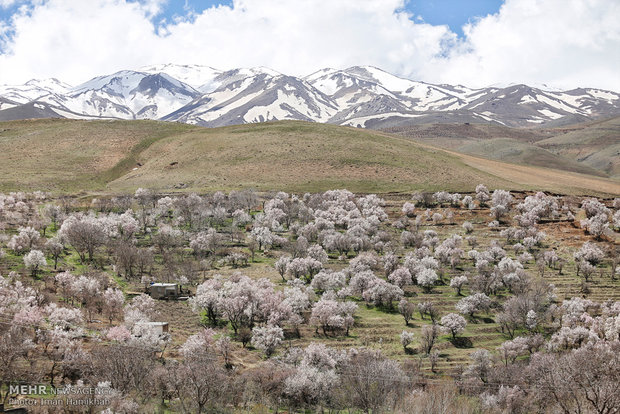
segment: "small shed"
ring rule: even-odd
[[[169,327],[168,322],[145,322],[144,325],[152,332],[160,336],[169,332]]]
[[[180,293],[180,285],[173,283],[154,283],[149,286],[149,293],[152,298],[157,299],[175,299],[179,297]]]

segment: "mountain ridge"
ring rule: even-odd
[[[35,115],[31,109],[34,104],[41,104],[58,117],[97,119],[147,119],[171,121],[211,127],[280,120],[300,120],[376,129],[435,122],[444,123],[486,123],[514,127],[559,126],[620,115],[620,93],[592,88],[578,88],[566,91],[539,88],[520,84],[482,88],[471,88],[460,85],[434,84],[402,78],[372,66],[355,66],[344,69],[325,68],[303,77],[290,76],[265,67],[239,68],[226,71],[199,65],[161,64],[99,76],[74,87],[55,79],[32,80],[22,85],[0,86],[0,120],[24,118]]]

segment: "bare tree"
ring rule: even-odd
[[[54,261],[54,269],[57,269],[58,260],[63,252],[65,248],[58,238],[55,237],[48,240],[45,244],[45,251],[51,256]]]
[[[173,369],[177,370],[176,377],[178,380],[175,385],[177,394],[184,412],[190,412],[203,413],[210,407],[215,408],[220,401],[225,392],[228,385],[228,379],[223,368],[218,365],[215,357],[215,353],[210,351],[196,352],[191,355],[186,355],[185,359]]]
[[[424,352],[429,356],[440,333],[440,330],[437,324],[429,324],[431,325],[426,325],[422,327],[420,338],[422,348]]]
[[[535,354],[527,372],[527,378],[532,387],[534,399],[539,406],[558,407],[562,412],[571,413],[594,412],[602,414],[608,414],[617,413],[620,406],[620,345],[617,341],[607,343],[601,342],[583,347],[565,354]]]
[[[409,324],[409,322],[412,317],[415,310],[415,305],[404,298],[399,302],[398,307],[399,312],[403,317],[407,327]]]
[[[116,260],[116,270],[119,275],[123,274],[128,281],[134,278],[136,265],[139,260],[140,252],[138,248],[130,241],[121,240],[114,243],[113,249]]]
[[[88,261],[92,262],[93,257],[97,248],[101,246],[105,240],[105,235],[100,225],[95,218],[89,216],[80,218],[72,216],[63,223],[60,230],[61,234],[76,251],[79,255],[82,262],[83,263],[88,255]]]
[[[20,327],[14,326],[10,328],[8,324],[0,323],[0,400],[5,405],[10,395],[9,390],[9,385],[20,382],[27,378],[28,370],[28,366],[24,364],[28,353],[34,346],[25,329]]]
[[[100,345],[93,351],[94,365],[94,375],[97,381],[109,381],[112,388],[127,393],[133,390],[140,389],[142,385],[148,377],[152,367],[154,366],[154,349],[151,350],[146,347],[118,345]]]
[[[395,403],[407,387],[407,377],[397,362],[386,358],[378,352],[365,350],[360,352],[343,368],[342,381],[342,389],[347,397],[349,406],[356,407],[366,413],[377,413],[387,409],[392,409]]]

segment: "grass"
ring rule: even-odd
[[[552,168],[568,171],[610,177],[616,179],[620,178],[620,164],[618,136],[620,131],[620,117],[555,128],[513,128],[496,125],[478,124],[424,124],[390,128],[385,130],[416,141],[485,158],[525,165]]]
[[[235,189],[252,187],[261,190],[307,191],[311,192],[334,188],[345,188],[359,192],[410,191],[416,188],[428,188],[433,176],[438,175],[435,185],[468,186],[470,180],[488,179],[497,182],[492,176],[474,170],[452,156],[436,150],[419,146],[399,138],[364,130],[327,125],[288,121],[284,122],[196,130],[183,135],[181,139],[173,136],[159,141],[143,153],[144,165],[108,185],[111,190],[126,191],[139,186],[150,187],[164,191],[168,191],[181,184],[188,189],[195,190]]]
[[[511,180],[513,188],[520,187],[534,191],[541,189],[559,194],[586,195],[593,195],[603,197],[616,196],[620,194],[620,181],[600,178],[589,175],[547,168],[525,166],[500,162],[467,155],[460,155],[465,163],[480,170]]]
[[[106,182],[117,177],[136,165],[132,162],[138,154],[154,142],[163,137],[175,133],[180,133],[193,127],[185,125],[171,124],[149,121],[78,121],[54,119],[29,121],[0,122],[0,173],[2,177],[0,184],[0,190],[5,191],[14,190],[25,191],[42,190],[56,192],[75,193],[87,190],[94,191],[103,189]]]
[[[543,140],[537,144],[541,147],[570,159],[576,160],[585,165],[603,171],[612,177],[620,178],[620,157],[617,156],[620,152],[620,142],[618,142],[620,127],[620,116],[612,119],[598,122],[589,123],[580,128]]]
[[[376,193],[448,190],[446,191],[472,191],[477,183],[483,182],[492,188],[503,188],[515,190],[536,189],[574,194],[620,194],[620,186],[617,182],[556,170],[538,169],[488,160],[442,150],[393,135],[369,130],[295,121],[286,121],[208,129],[182,124],[148,121],[105,121],[38,120],[0,122],[0,191],[41,190],[57,193],[70,193],[91,197],[103,193],[132,193],[139,187],[149,187],[163,192],[184,191],[207,191],[252,188],[263,191],[315,192],[335,188],[345,188],[358,193]]]
[[[589,166],[581,164],[577,161],[555,154],[534,144],[523,143],[513,139],[505,138],[492,138],[494,139],[484,140],[466,144],[458,148],[458,151],[468,154],[481,156],[485,158],[518,164],[522,164],[534,166],[550,168],[598,176],[605,177],[605,173]]]

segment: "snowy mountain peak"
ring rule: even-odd
[[[163,73],[186,84],[191,85],[193,88],[198,89],[203,85],[211,83],[211,82],[224,71],[208,66],[198,65],[159,64],[161,65],[157,65],[147,66],[139,69],[139,71],[152,74]]]
[[[328,68],[324,68],[310,74],[302,78],[305,80],[311,83],[316,80],[322,77],[339,71],[338,69]]]
[[[266,75],[272,77],[281,76],[282,74],[278,72],[268,68],[264,67],[251,67],[249,68],[239,68],[226,71],[222,73],[222,76],[233,78],[236,80],[259,75]]]
[[[22,85],[6,85],[0,86],[0,96],[7,100],[11,101],[16,104],[25,104],[51,94],[62,94],[67,93],[70,88],[70,86],[53,78],[48,79],[32,79]],[[8,105],[6,102],[3,108],[4,108]]]
[[[418,83],[410,80],[398,77],[373,66],[357,66],[346,69],[345,72],[369,81],[375,82],[391,91],[396,91],[400,92],[404,91]]]
[[[245,68],[241,70],[243,71],[247,71],[253,74],[266,74],[270,76],[278,76],[283,74],[279,72],[267,67],[262,66],[258,66],[258,67]]]
[[[344,69],[324,68],[302,78],[287,75],[266,67],[255,67],[221,70],[208,66],[165,63],[143,67],[137,70],[124,70],[92,79],[73,88],[55,79],[32,80],[23,85],[0,87],[0,120],[3,111],[11,109],[11,117],[17,116],[22,105],[24,116],[55,114],[62,117],[84,118],[159,119],[213,126],[272,120],[293,119],[377,128],[414,123],[453,122],[480,122],[516,126],[561,125],[620,114],[620,94],[593,88],[581,88],[568,91],[554,90],[542,85],[515,84],[475,89],[461,85],[433,84],[401,78],[373,66],[355,66]],[[34,112],[34,103],[45,108]]]
[[[129,70],[123,70],[113,74],[97,77],[77,86],[70,91],[74,94],[79,94],[88,91],[103,91],[112,95],[123,96],[127,96],[131,90],[135,88],[142,78],[143,78],[147,75],[143,73]]]
[[[196,97],[202,94],[192,87],[178,80],[173,78],[166,74],[160,73],[148,75],[142,78],[137,86],[129,93],[134,94],[141,93],[148,96],[153,97],[159,93],[162,89],[174,94],[189,95]]]
[[[49,78],[45,79],[32,79],[25,83],[24,85],[35,87],[45,90],[48,90],[52,92],[61,93],[66,91],[72,87],[68,84],[62,82],[55,78]]]
[[[50,97],[45,102],[53,102],[61,107],[65,111],[97,117],[107,117],[128,119],[159,118],[175,110],[201,95],[201,93],[192,87],[165,73],[151,73],[128,70],[123,70],[110,75],[97,77],[71,89],[65,97]]]

